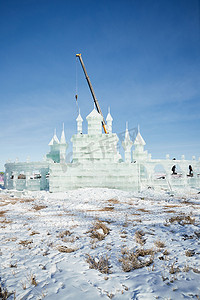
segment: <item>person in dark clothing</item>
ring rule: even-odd
[[[172,175],[176,175],[177,174],[176,170],[176,166],[174,165],[172,168]]]
[[[189,176],[192,177],[193,177],[193,170],[191,165],[189,165]]]

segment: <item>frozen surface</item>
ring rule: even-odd
[[[119,190],[86,188],[62,193],[53,194],[48,192],[22,192],[0,190],[0,282],[2,287],[10,292],[15,292],[8,299],[66,299],[196,299],[200,296],[200,217],[200,194],[194,190],[177,192],[173,196],[164,191],[147,190],[140,193],[125,192]],[[140,263],[151,260],[149,265],[125,272],[122,268],[122,253],[136,253],[137,249],[150,249],[153,254],[137,257]],[[102,273],[98,270],[89,268],[87,260],[87,253],[98,263],[100,257],[108,258],[111,267],[109,274]],[[110,231],[104,235],[103,228],[96,228],[96,234],[104,237],[100,240],[94,236],[94,226],[99,223],[105,225]],[[72,253],[60,252],[59,249],[71,249]]]

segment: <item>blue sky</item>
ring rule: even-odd
[[[172,157],[180,158],[183,153],[188,159],[194,155],[200,157],[200,2],[196,0],[100,0],[79,0],[75,1],[63,0],[34,0],[4,1],[0,0],[0,116],[1,120],[0,141],[0,171],[7,159],[15,160],[16,157],[25,161],[28,155],[32,161],[40,160],[48,151],[48,145],[55,127],[60,138],[63,121],[65,125],[65,131],[68,142],[76,130],[76,121],[77,113],[75,100],[76,76],[76,53],[81,53],[105,118],[109,105],[114,120],[113,131],[119,133],[123,131],[127,120],[130,128],[135,128],[140,123],[141,133],[147,144],[146,149],[151,153],[153,158],[164,158],[167,153]],[[93,101],[79,63],[77,67],[78,79],[78,101],[83,119],[93,110]],[[83,126],[86,134],[86,120]]]

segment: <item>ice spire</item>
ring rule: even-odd
[[[128,122],[126,122],[126,126],[125,137],[124,142],[121,144],[124,144],[125,148],[124,149],[133,145],[133,142],[131,141],[128,129]]]
[[[108,107],[108,113],[106,118],[107,126],[108,133],[112,133],[112,123],[113,119],[110,113],[110,107]]]
[[[145,146],[146,144],[140,133],[140,128],[138,124],[138,132],[136,138],[134,142],[134,145],[140,145]]]
[[[54,129],[54,135],[49,144],[49,146],[51,146],[55,144],[59,144],[59,142],[58,138],[56,134],[56,129]]]
[[[133,144],[133,142],[131,141],[128,129],[128,122],[126,122],[126,128],[124,141],[122,141],[122,147],[124,148],[125,154],[125,162],[126,162],[130,163],[131,161],[131,148]]]
[[[80,113],[80,107],[79,109],[79,114],[76,120],[77,122],[77,133],[82,134],[82,124],[83,120]]]
[[[66,144],[66,142],[64,130],[64,124],[63,122],[63,127],[60,141],[60,144]]]

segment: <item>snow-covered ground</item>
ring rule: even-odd
[[[48,192],[19,192],[0,190],[0,274],[1,294],[6,288],[8,292],[13,292],[9,299],[91,299],[200,299],[200,195],[196,190],[191,191],[177,192],[173,195],[165,191],[157,191],[147,190],[140,193],[127,192],[116,190],[87,188],[62,193],[52,194]]]

